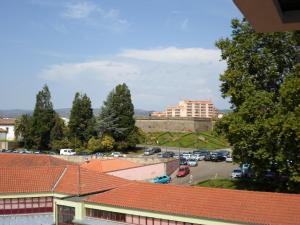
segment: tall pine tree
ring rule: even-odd
[[[77,145],[75,147],[79,145],[82,146],[86,146],[88,142],[89,139],[94,135],[95,131],[94,127],[95,123],[95,120],[93,115],[93,111],[90,98],[85,94],[81,94],[77,92],[74,98],[70,116],[70,120],[68,125],[69,127],[69,131],[70,137],[76,141],[75,145]]]
[[[51,100],[51,95],[49,89],[47,85],[45,85],[41,91],[39,91],[36,97],[36,102],[35,107],[32,118],[32,135],[35,145],[34,147],[38,149],[49,149],[50,145],[50,137],[51,131],[55,123],[55,120],[56,114],[53,108],[53,106]]]
[[[109,94],[102,108],[98,118],[100,135],[107,134],[111,135],[117,142],[126,142],[129,136],[135,131],[134,108],[132,103],[130,91],[126,84],[125,83],[117,85]]]

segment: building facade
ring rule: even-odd
[[[217,116],[217,111],[215,107],[211,101],[207,100],[183,100],[185,101],[180,101],[178,105],[169,107],[167,107],[165,112],[155,112],[151,113],[152,118],[153,117],[175,117],[177,118],[182,117],[203,118],[212,118]]]
[[[7,132],[6,139],[8,141],[14,141],[15,139],[15,119],[11,118],[0,118],[0,129],[1,129]],[[2,141],[1,139],[0,141]]]

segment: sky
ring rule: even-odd
[[[77,0],[2,0],[0,6],[0,109],[33,109],[36,93],[46,84],[50,87],[54,108],[70,108],[76,92],[86,93],[92,100],[93,107],[100,108],[108,93],[117,85],[124,82],[129,86],[135,108],[158,111],[163,110],[168,106],[176,105],[180,100],[189,99],[199,100],[204,99],[212,100],[218,109],[225,109],[230,107],[228,100],[221,97],[219,77],[226,68],[226,63],[220,60],[220,51],[215,47],[215,43],[218,39],[230,36],[231,31],[230,22],[232,18],[242,18],[241,14],[231,0]]]

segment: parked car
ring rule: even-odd
[[[226,161],[226,162],[231,163],[233,162],[232,156],[227,156]]]
[[[98,157],[103,157],[105,155],[103,153],[99,152],[95,153],[95,156]]]
[[[111,155],[113,157],[123,157],[124,155],[120,152],[112,152]]]
[[[191,158],[187,160],[187,164],[190,166],[194,167],[198,165],[198,161],[195,159]]]
[[[48,154],[51,155],[57,155],[57,152],[53,151],[49,151]]]
[[[188,152],[184,152],[183,154],[182,152],[182,157],[188,160],[189,159],[192,157],[192,153]]]
[[[178,171],[176,175],[178,177],[183,177],[189,174],[190,172],[190,170],[188,166],[180,166]]]
[[[90,155],[90,152],[86,150],[79,152],[78,156],[79,155],[84,156]]]
[[[162,154],[162,158],[170,158],[174,157],[175,153],[173,152],[167,151]]]
[[[200,161],[204,159],[205,157],[205,156],[199,153],[196,153],[191,156],[192,159],[197,159],[195,160]]]
[[[204,161],[211,161],[211,154],[207,154],[206,156],[205,154]]]
[[[74,149],[61,149],[60,151],[60,155],[76,155],[76,153]]]
[[[234,169],[231,175],[231,178],[235,179],[236,178],[241,178],[242,176],[242,170],[239,168],[235,169]]]
[[[155,149],[151,148],[148,148],[144,150],[144,155],[151,155],[155,154]]]
[[[165,184],[166,183],[170,183],[171,179],[171,177],[166,175],[165,176],[161,176],[157,177],[150,181],[153,183],[160,183]]]
[[[161,148],[159,147],[154,147],[152,148],[154,151],[154,153],[160,153],[161,152]]]
[[[215,153],[211,153],[211,161],[217,162],[224,161],[226,160],[225,156],[220,152],[213,152]]]
[[[184,158],[180,158],[179,163],[179,165],[187,165],[187,160]]]

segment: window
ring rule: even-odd
[[[25,214],[32,213],[47,212],[51,212],[53,211],[52,206],[52,201],[53,201],[52,197],[48,197],[48,206],[45,205],[45,202],[43,205],[42,202],[44,198],[22,198],[4,199],[0,199],[0,214],[22,214],[27,213]]]
[[[75,214],[75,208],[71,207],[63,206],[59,205],[57,206],[58,214],[58,225],[73,225],[72,221],[73,221]]]
[[[126,217],[125,214],[112,212],[104,211],[103,210],[89,209],[87,207],[86,211],[86,215],[89,217],[100,218],[102,219],[115,221],[124,222],[128,220],[129,221],[133,221],[132,220],[130,217]],[[131,223],[133,222],[129,222]]]

